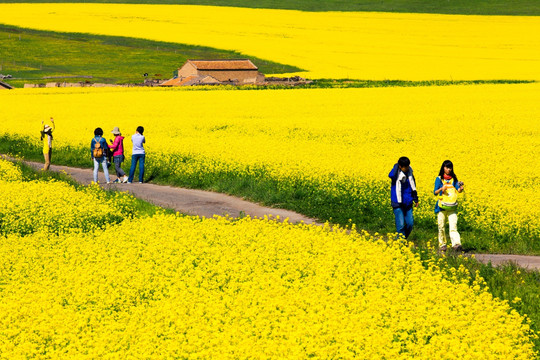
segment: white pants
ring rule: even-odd
[[[457,224],[458,218],[456,210],[441,210],[438,214],[438,238],[440,247],[446,245],[445,224],[446,218],[448,219],[449,227],[450,241],[451,239],[452,246],[461,245],[460,236],[457,230]]]

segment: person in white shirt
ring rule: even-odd
[[[137,161],[139,164],[139,183],[143,183],[144,174],[145,154],[144,144],[145,142],[145,137],[143,136],[144,128],[140,126],[136,128],[136,132],[131,138],[133,144],[132,159],[131,166],[128,179],[128,184],[131,184],[134,178]]]

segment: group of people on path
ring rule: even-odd
[[[121,166],[125,159],[123,142],[124,138],[121,133],[119,128],[115,127],[111,132],[116,139],[110,141],[110,145],[103,137],[103,130],[99,127],[94,130],[94,138],[92,138],[90,148],[91,155],[94,165],[94,169],[93,174],[94,182],[98,182],[99,165],[101,164],[107,184],[111,184],[108,168],[111,163],[110,157],[112,157],[112,163],[114,163],[117,177],[114,183],[126,183],[131,184],[133,181],[137,165],[139,162],[139,183],[143,183],[144,176],[145,156],[144,143],[145,145],[144,128],[139,125],[131,139],[133,146],[131,168],[127,177]]]
[[[447,250],[445,227],[447,221],[449,225],[449,233],[453,251],[462,251],[461,239],[457,227],[458,216],[457,213],[457,194],[464,191],[464,183],[459,181],[453,169],[453,163],[449,160],[445,160],[442,164],[438,175],[435,179],[435,184],[433,192],[438,198],[435,206],[434,211],[437,216],[439,249],[442,253]],[[406,157],[401,157],[389,173],[389,177],[391,180],[391,203],[395,218],[396,232],[405,238],[408,238],[413,228],[414,221],[413,212],[413,207],[417,207],[419,203],[413,170],[410,165],[410,160]]]
[[[131,168],[128,177],[120,166],[125,161],[124,152],[123,137],[118,126],[111,131],[115,138],[108,143],[103,137],[103,130],[99,127],[94,130],[94,136],[91,141],[90,150],[94,167],[93,176],[94,182],[98,182],[99,165],[101,164],[107,184],[111,183],[108,168],[111,163],[110,156],[114,164],[117,177],[114,183],[133,183],[137,163],[139,163],[139,183],[143,183],[145,162],[145,140],[143,127],[139,125],[131,139],[133,144]],[[445,227],[445,222],[449,223],[449,232],[452,248],[459,252],[462,248],[460,235],[457,229],[457,194],[464,191],[464,183],[458,180],[453,170],[453,163],[449,160],[445,160],[441,166],[440,171],[435,180],[434,195],[438,196],[434,211],[437,215],[439,248],[442,252],[447,250]],[[419,203],[413,170],[407,157],[401,157],[389,173],[391,181],[391,203],[395,219],[396,232],[405,238],[409,237],[414,225],[413,206],[417,207]],[[51,162],[53,132],[55,128],[54,120],[51,116],[49,125],[42,122],[41,139],[43,143],[43,152],[45,161],[43,170],[48,170]]]
[[[90,148],[91,158],[94,164],[93,177],[94,182],[97,183],[100,163],[103,170],[107,184],[111,184],[109,168],[114,162],[117,178],[113,183],[126,183],[131,184],[134,178],[137,165],[139,163],[139,183],[143,183],[145,162],[145,151],[144,147],[145,141],[143,126],[139,126],[131,139],[133,146],[131,167],[128,177],[120,165],[125,161],[123,138],[119,128],[115,127],[111,132],[114,136],[114,140],[110,139],[108,143],[103,136],[104,132],[99,127],[94,130],[94,136],[91,141]],[[43,171],[49,170],[51,162],[53,137],[52,133],[55,129],[55,123],[52,117],[48,123],[42,122],[40,134],[43,144],[44,164]]]

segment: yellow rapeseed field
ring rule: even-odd
[[[291,65],[307,70],[303,75],[314,78],[338,78],[428,80],[436,79],[457,80],[482,79],[540,79],[540,17],[510,16],[473,16],[453,15],[331,12],[315,13],[285,10],[253,9],[204,6],[102,4],[0,4],[1,23],[25,27],[65,32],[79,32],[143,38],[162,41],[208,46],[238,51],[245,54]]]
[[[93,186],[79,190],[64,182],[58,181],[44,181],[40,180],[28,181],[24,180],[21,170],[10,162],[0,159],[0,191],[2,195],[0,201],[0,235],[16,234],[25,235],[40,231],[45,231],[52,234],[77,231],[75,232],[104,228],[107,224],[119,222],[132,213],[132,197],[121,193],[116,193],[108,197],[104,197],[104,192],[99,186]]]
[[[91,233],[53,235],[41,232],[25,237],[10,235],[0,240],[0,352],[3,358],[67,359],[214,358],[297,359],[314,358],[471,359],[529,359],[533,357],[532,334],[527,321],[505,302],[494,298],[478,283],[470,286],[460,279],[460,270],[447,280],[434,263],[428,270],[406,246],[384,242],[359,233],[331,232],[326,228],[245,218],[237,221],[159,215],[151,218],[128,220],[119,225]]]
[[[0,159],[0,351],[0,357],[10,359],[266,358],[529,359],[535,357],[530,321],[488,293],[481,278],[470,285],[466,268],[441,270],[434,259],[425,267],[404,241],[385,241],[380,235],[262,219],[197,218],[163,214],[132,219],[127,194],[107,195],[95,185],[79,189],[60,181],[26,180],[17,166]],[[539,156],[540,83],[530,84],[404,88],[237,91],[187,91],[183,89],[73,89],[17,90],[0,92],[3,119],[0,135],[16,136],[40,148],[39,125],[51,116],[55,117],[54,155],[82,148],[88,151],[94,128],[102,126],[107,136],[115,125],[122,130],[130,156],[129,137],[139,125],[146,127],[148,167],[174,176],[211,177],[222,172],[273,180],[284,188],[307,183],[330,194],[354,199],[351,203],[389,208],[389,170],[402,154],[411,158],[422,202],[415,218],[434,222],[433,182],[443,160],[451,159],[467,190],[460,200],[460,218],[477,228],[507,235],[540,236],[535,161]],[[540,19],[536,17],[501,17],[358,13],[315,13],[194,6],[73,4],[0,4],[1,23],[58,31],[85,32],[138,37],[236,50],[306,69],[306,76],[375,79],[538,79],[540,74]]]
[[[22,172],[19,167],[15,166],[12,162],[7,161],[3,159],[0,159],[0,177],[1,181],[6,182],[10,182],[21,181],[23,177]]]
[[[54,116],[57,124],[54,143],[56,147],[89,147],[94,128],[100,126],[108,133],[117,125],[126,137],[126,148],[130,151],[129,137],[140,124],[144,126],[147,139],[148,164],[173,176],[203,177],[222,172],[274,179],[288,187],[296,182],[313,184],[331,194],[343,194],[359,203],[369,201],[371,206],[389,206],[389,181],[387,174],[400,156],[405,155],[411,159],[419,189],[421,205],[415,216],[435,223],[433,208],[435,200],[432,194],[435,178],[444,159],[454,161],[456,172],[467,188],[461,199],[460,219],[478,228],[504,234],[539,235],[540,208],[536,204],[536,184],[535,161],[539,156],[539,112],[540,84],[532,84],[397,88],[246,91],[192,91],[157,89],[16,90],[0,94],[0,102],[11,105],[3,109],[6,119],[0,131],[6,134],[18,134],[37,144],[39,120]]]

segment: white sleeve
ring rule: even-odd
[[[396,193],[397,201],[398,203],[402,203],[402,199],[401,188],[402,184],[401,183],[402,173],[400,172],[397,178],[396,183]]]
[[[413,176],[413,172],[412,168],[411,168],[408,176],[412,191],[416,191],[416,186],[415,181]]]

